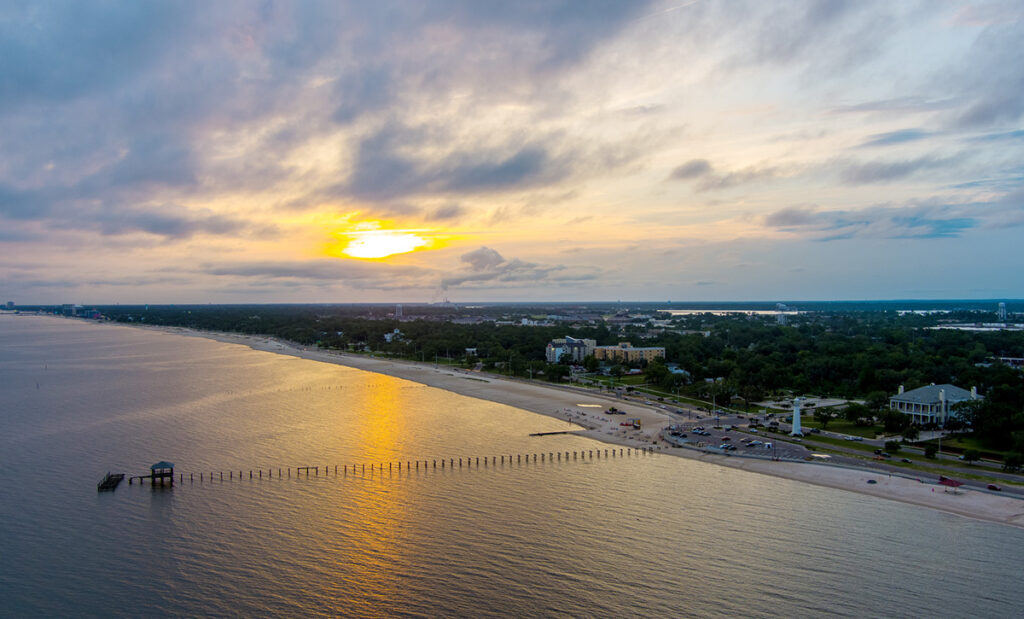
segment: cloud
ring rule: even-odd
[[[839,210],[829,211],[810,206],[790,207],[768,214],[762,219],[766,226],[824,241],[858,238],[906,239],[958,238],[965,231],[979,226],[980,218],[969,215],[978,205],[930,203],[919,203],[901,207],[889,206],[877,206],[854,210]]]
[[[479,144],[459,145],[440,156],[433,150],[439,145],[446,143],[445,134],[455,129],[448,127],[407,127],[391,123],[363,139],[358,145],[352,171],[347,181],[333,190],[365,199],[384,200],[408,196],[432,194],[467,194],[495,192],[513,188],[519,190],[555,183],[571,174],[574,155],[558,156],[551,151],[558,146],[556,138],[548,137],[546,142],[521,143],[518,138],[498,147]]]
[[[516,258],[507,260],[497,251],[482,245],[477,249],[461,255],[459,260],[467,266],[460,272],[442,277],[440,284],[443,291],[456,286],[464,287],[468,284],[475,288],[505,288],[521,286],[532,287],[547,285],[571,285],[595,279],[596,275],[594,268],[584,272],[571,272],[563,265],[547,266],[523,261]]]
[[[395,265],[386,263],[345,260],[322,259],[301,261],[249,261],[233,263],[207,263],[199,266],[198,270],[203,273],[228,279],[239,278],[255,281],[261,285],[276,287],[284,284],[305,285],[380,290],[396,290],[422,288],[427,287],[432,280],[433,271],[410,265]]]
[[[925,156],[907,160],[856,162],[840,164],[839,175],[842,182],[849,185],[856,185],[891,182],[911,176],[921,171],[947,167],[954,162],[956,158],[938,158],[930,156]]]
[[[458,219],[466,214],[466,209],[458,204],[449,204],[436,208],[427,214],[426,219],[430,221],[444,221]]]
[[[489,269],[493,269],[506,261],[496,250],[483,246],[460,256],[460,261],[469,265],[475,271],[484,271]]]
[[[705,159],[692,159],[675,168],[670,175],[670,178],[674,180],[681,180],[697,178],[710,174],[713,169],[709,161]]]
[[[917,128],[911,128],[902,130],[871,135],[863,142],[858,146],[865,147],[890,146],[925,139],[932,136],[932,132]]]
[[[766,216],[764,220],[767,226],[781,228],[789,228],[810,225],[817,221],[817,210],[813,207],[805,207],[793,206],[776,211]]]
[[[120,235],[143,233],[161,237],[167,240],[181,240],[203,235],[246,237],[266,237],[278,233],[274,224],[256,224],[246,220],[215,213],[206,209],[190,209],[178,204],[134,204],[117,202],[109,203],[75,198],[76,188],[57,187],[44,190],[22,190],[0,183],[0,219],[46,224],[50,229],[83,232],[97,232],[103,235]]]
[[[985,142],[1010,141],[1024,139],[1024,130],[1015,130],[1011,131],[1007,131],[983,134],[971,137],[970,140],[974,141]]]
[[[762,167],[750,166],[742,169],[724,173],[716,172],[714,167],[707,159],[692,159],[675,168],[669,175],[669,180],[684,180],[699,179],[696,185],[696,190],[702,192],[726,189],[762,180],[774,178],[779,175],[779,170],[774,167]]]

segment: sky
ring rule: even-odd
[[[2,2],[0,8],[0,300],[28,304],[518,301],[652,301],[1024,298],[1024,3],[952,1],[573,1],[563,0],[390,2]]]

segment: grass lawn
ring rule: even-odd
[[[1009,452],[989,448],[984,446],[975,438],[968,436],[960,436],[953,438],[946,437],[942,439],[942,447],[943,453],[955,452],[961,452],[968,449],[976,449],[981,452],[982,458],[987,459],[1002,461]],[[927,444],[933,444],[938,446],[938,440],[932,440],[915,444],[922,447]]]
[[[807,415],[801,415],[801,426],[808,428],[816,428],[827,429],[827,431],[873,439],[877,434],[882,433],[884,429],[882,425],[866,426],[858,426],[853,422],[838,418],[833,419],[827,424],[827,428],[822,428],[822,425],[812,417]]]

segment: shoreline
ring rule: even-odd
[[[654,407],[597,393],[582,392],[570,387],[525,382],[457,368],[314,349],[266,337],[196,330],[187,328],[144,325],[116,325],[245,346],[253,350],[301,358],[391,376],[469,397],[498,403],[562,420],[568,419],[581,428],[571,433],[614,445],[636,448],[657,446],[659,432],[672,422],[668,416]],[[897,475],[817,463],[765,460],[716,454],[684,448],[660,448],[656,453],[695,460],[746,471],[895,501],[989,522],[1024,528],[1024,501],[1016,498],[971,490],[962,490],[957,494],[938,491],[942,486]],[[640,418],[643,430],[622,429],[618,424],[623,418]],[[611,405],[627,412],[626,416],[609,416],[602,413]],[[868,484],[867,479],[875,479],[876,483]]]

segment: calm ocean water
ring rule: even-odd
[[[0,324],[0,616],[45,616],[717,616],[1020,617],[1024,596],[1019,580],[1024,531],[881,500],[667,456],[655,456],[422,471],[277,479],[276,469],[610,448],[577,436],[528,437],[530,432],[564,429],[557,420],[371,373],[204,340],[108,325],[3,315]],[[122,485],[115,493],[97,493],[95,483],[108,470],[140,474],[160,459],[174,461],[187,480],[171,489]],[[262,469],[275,468],[273,480],[188,483],[189,472]]]

